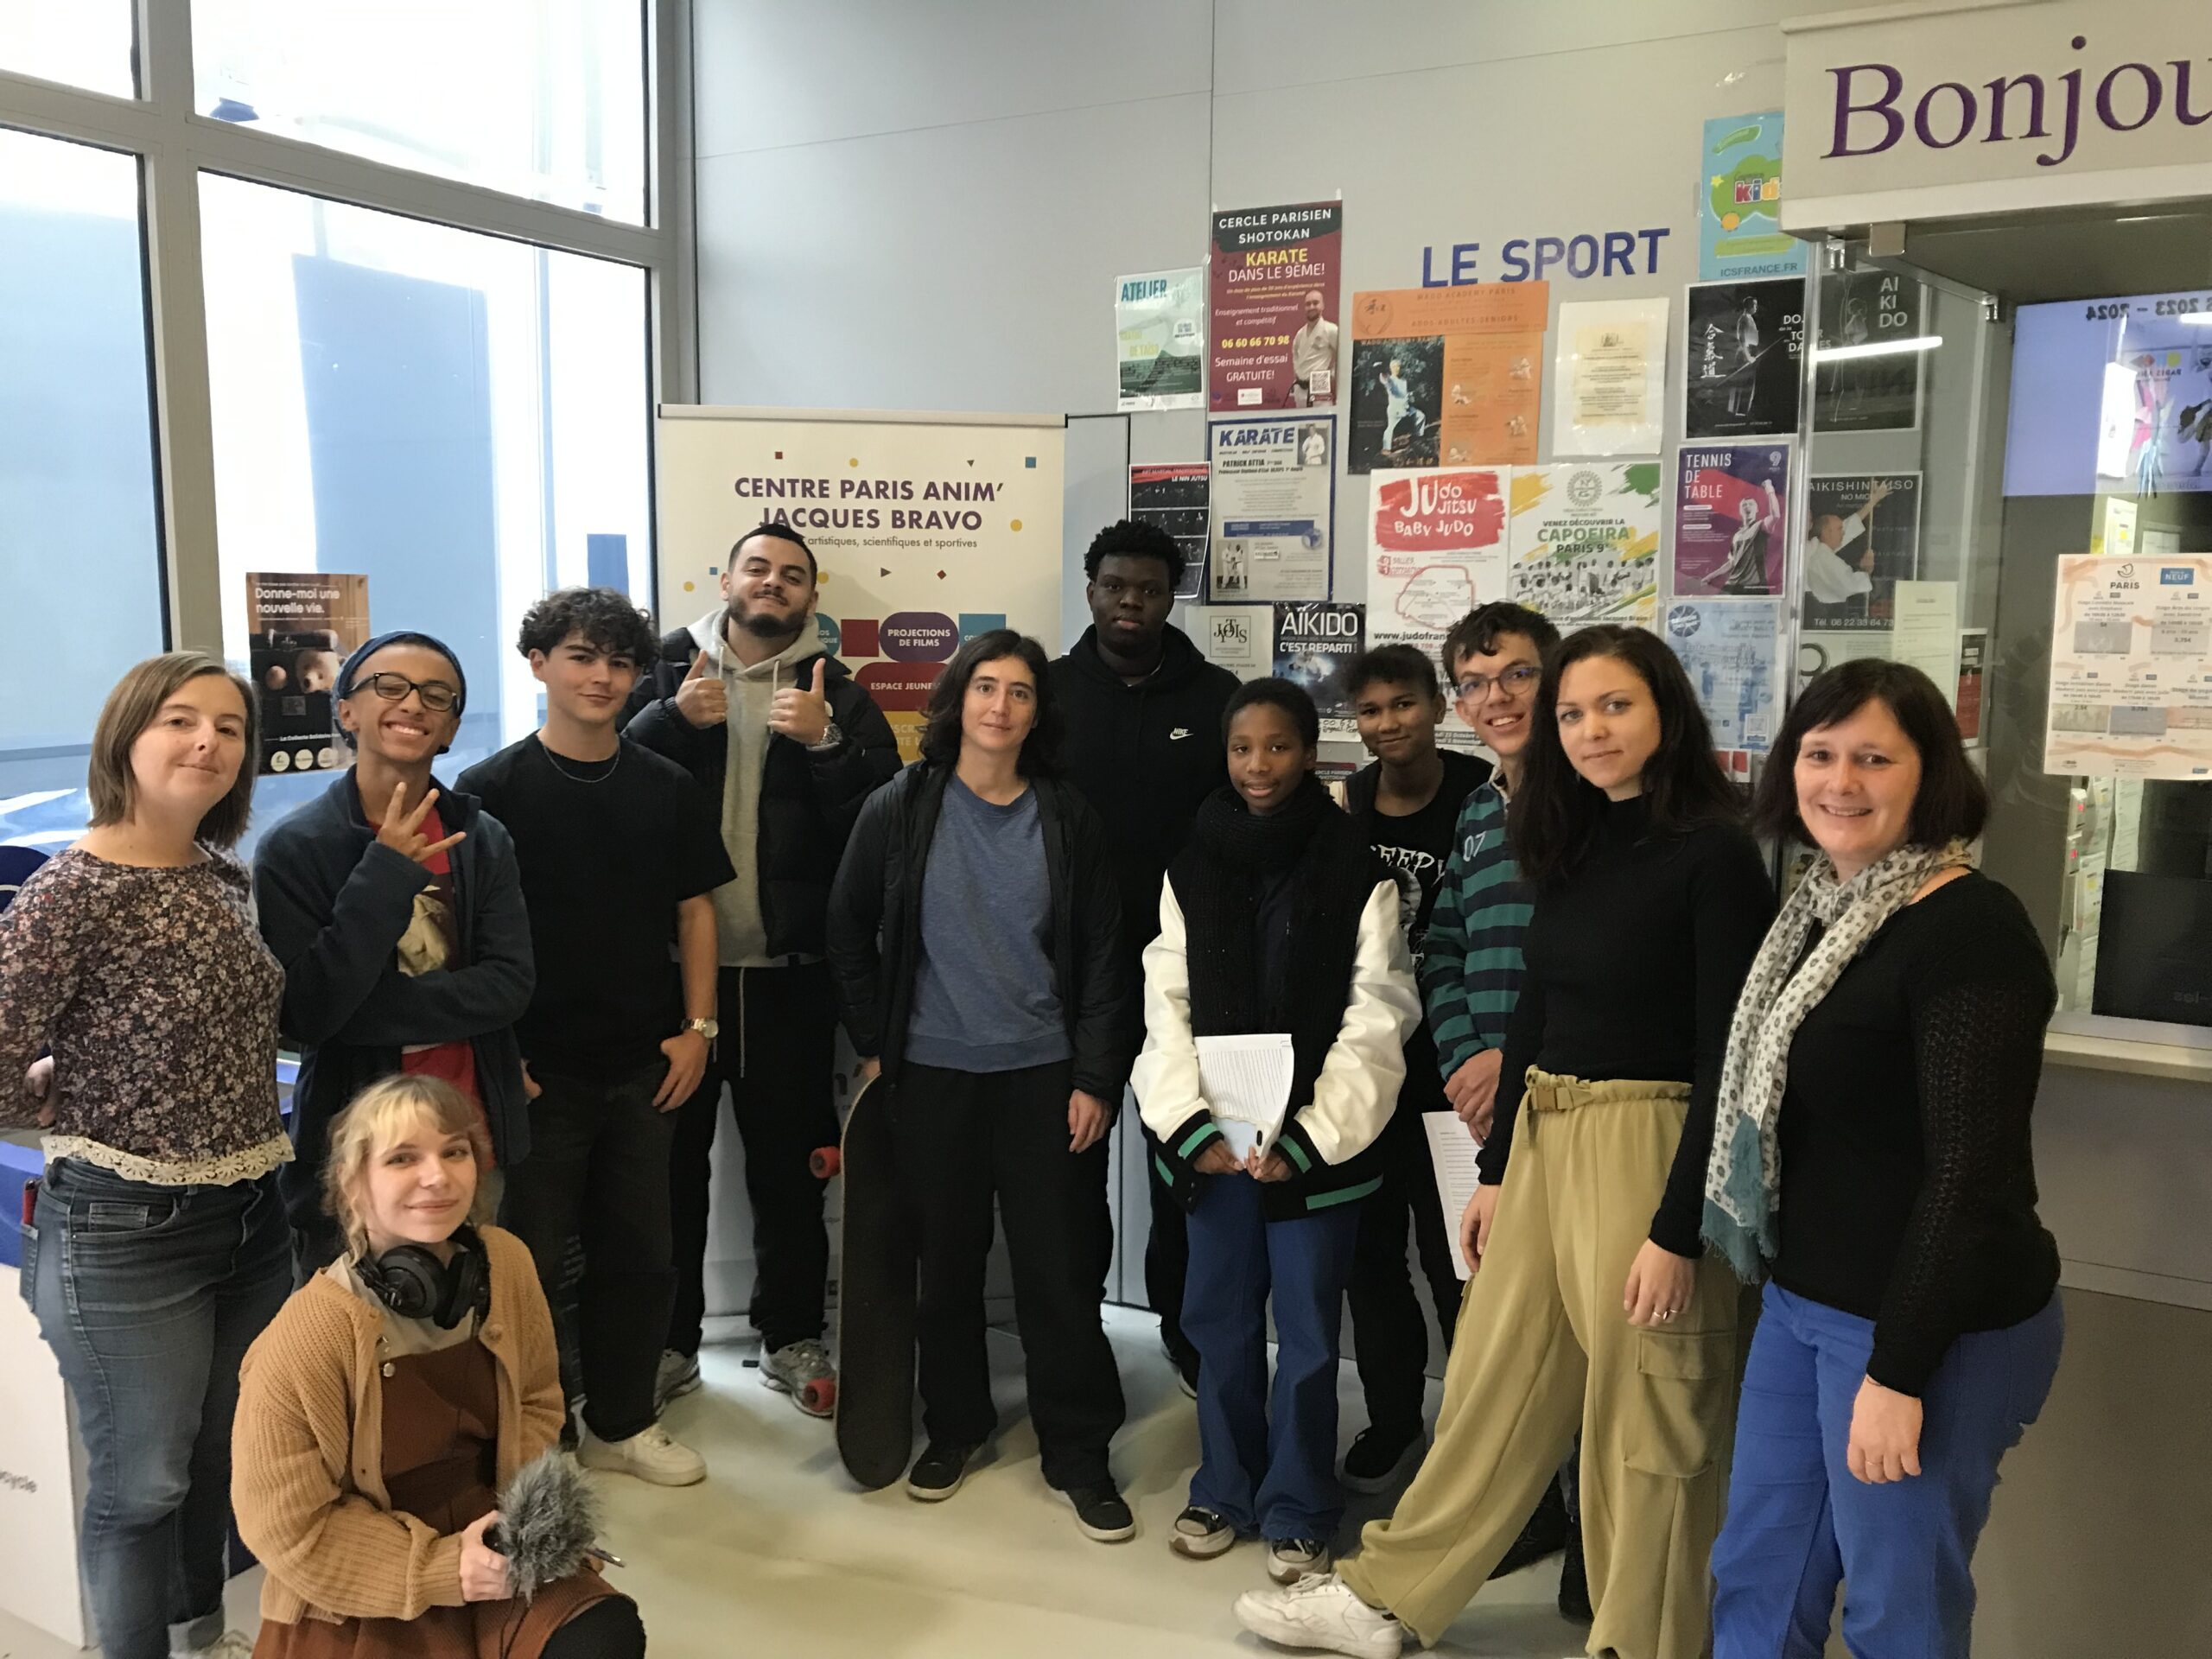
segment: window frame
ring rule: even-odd
[[[365,159],[197,113],[190,0],[135,0],[137,98],[123,98],[0,70],[0,126],[130,155],[139,161],[159,543],[157,565],[167,646],[225,655],[200,206],[201,175],[224,175],[518,242],[628,264],[646,273],[648,406],[638,412],[646,427],[649,484],[652,474],[652,416],[658,404],[696,402],[697,383],[696,257],[690,146],[691,0],[640,0],[645,38],[646,220],[643,226]],[[648,554],[657,585],[659,553],[655,524]]]

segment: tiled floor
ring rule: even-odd
[[[1146,1315],[1109,1312],[1128,1395],[1130,1416],[1114,1457],[1141,1526],[1135,1541],[1104,1547],[1082,1538],[1065,1503],[1039,1481],[1034,1441],[1020,1405],[1019,1345],[1009,1333],[992,1336],[1003,1425],[994,1457],[950,1503],[924,1509],[899,1490],[859,1494],[838,1466],[829,1431],[760,1383],[750,1341],[712,1342],[702,1357],[706,1389],[671,1408],[667,1426],[709,1459],[706,1484],[675,1492],[604,1477],[610,1548],[631,1564],[615,1578],[640,1602],[655,1656],[790,1655],[792,1659],[976,1659],[1000,1655],[1062,1659],[1163,1659],[1274,1652],[1240,1630],[1229,1609],[1236,1592],[1263,1580],[1261,1552],[1249,1544],[1203,1565],[1173,1557],[1165,1543],[1198,1452],[1194,1415],[1158,1348],[1156,1324]],[[1493,1586],[1455,1628],[1444,1651],[1491,1659],[1555,1659],[1581,1653],[1584,1632],[1555,1614],[1556,1559]],[[0,1615],[0,1659],[60,1659],[67,1649]],[[1350,1365],[1344,1366],[1344,1440],[1364,1422]],[[232,1587],[240,1627],[251,1629],[254,1575]],[[1346,1520],[1346,1540],[1382,1500],[1370,1500]]]

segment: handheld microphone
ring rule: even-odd
[[[484,1533],[485,1546],[507,1557],[511,1592],[527,1604],[540,1588],[574,1574],[588,1556],[620,1565],[618,1560],[592,1547],[601,1523],[598,1500],[575,1461],[556,1448],[547,1451],[517,1471],[499,1497],[499,1522]]]

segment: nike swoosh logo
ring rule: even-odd
[[[1191,728],[1177,728],[1172,729],[1168,735],[1171,741],[1183,740],[1192,734]]]

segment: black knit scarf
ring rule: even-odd
[[[1294,1111],[1311,1099],[1313,1083],[1340,1027],[1349,998],[1360,916],[1376,884],[1389,877],[1351,821],[1310,774],[1280,810],[1264,817],[1254,816],[1229,785],[1210,796],[1197,814],[1189,843],[1168,873],[1185,923],[1192,1033],[1200,1036],[1288,1032],[1296,1058],[1290,1104]],[[1264,988],[1258,918],[1264,887],[1287,873],[1289,883],[1283,978],[1277,998],[1269,999]]]

